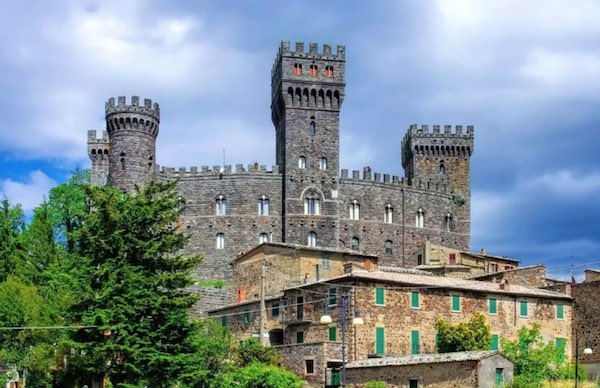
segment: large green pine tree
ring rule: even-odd
[[[12,206],[6,197],[0,200],[0,281],[4,281],[8,276],[14,272],[17,265],[22,259],[25,253],[23,245],[23,238],[22,234],[25,229],[25,219],[24,214],[20,206]]]
[[[136,386],[143,383],[150,387],[170,386],[177,376],[190,368],[189,361],[194,359],[193,325],[188,316],[188,310],[197,299],[185,290],[192,282],[190,271],[198,264],[199,258],[182,256],[181,251],[187,240],[177,227],[184,201],[174,192],[175,183],[155,183],[133,195],[122,193],[109,187],[86,187],[86,193],[89,206],[75,240],[80,255],[87,264],[87,283],[73,311],[76,322],[83,325],[95,325],[99,328],[83,329],[75,337],[75,354],[68,363],[74,372],[97,376],[107,375],[115,386]]]

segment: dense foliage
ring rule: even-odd
[[[456,324],[452,324],[441,318],[435,321],[435,327],[438,333],[437,342],[438,351],[442,353],[449,352],[465,351],[488,350],[491,342],[491,332],[490,327],[486,322],[485,316],[479,313],[475,313],[469,321]]]
[[[544,380],[574,379],[575,375],[574,366],[566,361],[565,349],[557,347],[553,342],[545,343],[541,335],[538,323],[528,327],[522,327],[519,331],[517,339],[513,341],[504,339],[501,339],[502,354],[514,362],[514,385],[521,387],[538,387],[542,386]],[[580,368],[579,380],[585,379],[585,372],[583,368]]]
[[[91,187],[87,171],[76,171],[71,180],[52,189],[47,201],[34,210],[29,223],[21,207],[0,199],[0,336],[0,361],[7,368],[0,381],[14,375],[26,376],[26,387],[80,386],[105,379],[111,387],[224,387],[233,384],[240,387],[298,387],[302,384],[296,376],[280,368],[281,360],[277,352],[250,339],[233,348],[231,334],[219,324],[211,320],[192,321],[187,312],[196,299],[186,291],[192,283],[190,272],[201,259],[181,255],[187,240],[178,228],[183,202],[174,190],[175,183],[155,183],[133,194],[126,194],[108,187]]]

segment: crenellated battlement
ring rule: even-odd
[[[304,42],[296,42],[293,50],[291,49],[289,41],[282,41],[272,68],[272,79],[274,84],[277,83],[281,74],[295,74],[297,79],[305,79],[303,76],[308,76],[307,80],[311,80],[318,76],[321,82],[343,82],[343,78],[345,58],[345,46],[341,45],[336,45],[336,53],[332,52],[332,46],[329,44],[323,44],[320,51],[318,43],[310,43],[306,52]],[[306,66],[299,69],[299,73],[295,73],[289,65],[292,63]],[[310,68],[314,65],[315,73],[311,73]]]
[[[87,142],[88,154],[92,160],[93,159],[99,156],[104,157],[105,154],[107,158],[109,147],[109,136],[107,131],[102,131],[102,136],[98,138],[98,132],[95,130],[88,130]]]
[[[376,172],[372,173],[370,167],[365,167],[362,172],[358,170],[352,170],[351,176],[348,169],[342,169],[340,173],[340,178],[350,182],[363,183],[377,183],[385,185],[389,185],[395,187],[402,187],[436,192],[444,194],[451,194],[452,192],[447,185],[441,182],[437,182],[430,180],[417,179],[410,181],[404,177],[400,177],[395,175],[383,174]]]
[[[261,174],[276,175],[280,175],[279,166],[273,165],[269,170],[267,165],[260,165],[256,163],[245,166],[242,164],[219,166],[221,165],[207,166],[196,166],[175,168],[171,167],[157,166],[157,173],[161,176],[167,178],[174,178],[188,176],[214,176],[240,174],[256,175]]]
[[[160,121],[160,108],[158,103],[153,103],[151,99],[144,99],[144,104],[140,106],[139,102],[140,100],[138,96],[132,96],[129,104],[128,105],[125,96],[119,96],[117,99],[117,104],[115,104],[115,98],[109,98],[105,104],[105,108],[106,116],[117,113],[136,113],[150,116],[158,122]]]
[[[305,51],[305,42],[296,42],[295,45],[294,50],[291,50],[290,41],[282,41],[278,53],[277,60],[282,56],[289,56],[293,57],[317,59],[334,60],[338,60],[345,61],[345,46],[341,45],[336,45],[336,52],[332,54],[332,48],[330,44],[323,44],[320,52],[318,43],[309,42],[308,51]]]
[[[443,125],[443,130],[441,125],[432,125],[432,131],[429,125],[422,125],[419,128],[417,124],[413,124],[409,126],[409,130],[405,138],[409,136],[421,137],[442,136],[454,137],[458,136],[465,137],[474,137],[474,125],[469,125],[464,126],[462,125]]]

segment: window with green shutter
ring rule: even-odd
[[[383,355],[385,352],[385,329],[382,327],[377,327],[375,333],[375,353],[379,355]]]
[[[527,317],[528,315],[528,302],[524,300],[520,301],[520,316],[523,317]]]
[[[409,380],[409,388],[417,388],[419,387],[418,382],[418,380],[416,379],[413,379]]]
[[[415,309],[419,309],[420,307],[420,293],[418,292],[412,292],[411,295],[411,308]]]
[[[375,304],[378,305],[385,305],[385,297],[384,288],[376,288],[375,291]]]
[[[497,313],[497,300],[494,298],[489,298],[489,314],[492,315],[496,315]]]
[[[248,325],[250,324],[250,312],[247,310],[245,310],[243,316],[243,324],[247,326]]]
[[[451,298],[451,307],[453,312],[460,312],[461,310],[460,296],[456,295],[452,295]]]
[[[566,356],[565,351],[566,339],[564,338],[556,338],[555,340],[555,344],[556,348],[560,350],[559,355],[559,360],[560,362],[564,361],[564,360]]]
[[[304,342],[304,333],[303,331],[300,331],[296,332],[296,343],[298,343],[299,344]]]
[[[492,334],[490,346],[490,350],[493,351],[495,351],[499,349],[499,335],[497,334]]]
[[[227,325],[227,316],[222,316],[221,319],[221,323],[223,327],[226,327]]]
[[[495,381],[497,386],[499,386],[503,384],[504,383],[504,379],[503,368],[496,368],[496,376]]]
[[[415,330],[414,329],[411,333],[411,354],[419,354],[420,352],[420,335],[419,331]]]
[[[561,303],[556,305],[556,318],[561,320],[564,319],[564,305]]]
[[[337,327],[333,326],[328,328],[328,335],[329,341],[337,341]]]
[[[337,289],[335,288],[330,288],[329,291],[329,298],[328,302],[329,306],[332,306],[337,304]]]

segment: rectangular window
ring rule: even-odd
[[[420,354],[420,335],[419,331],[415,330],[414,329],[411,333],[411,354]]]
[[[228,326],[227,325],[227,316],[222,316],[221,319],[221,325],[224,327]]]
[[[375,291],[375,304],[378,305],[385,305],[385,292],[384,288],[376,288]]]
[[[451,298],[451,306],[452,312],[460,312],[461,310],[460,296],[456,295],[452,295]]]
[[[382,327],[378,327],[376,328],[375,337],[376,335],[375,342],[375,353],[379,355],[383,355],[385,352],[385,329]]]
[[[420,293],[418,292],[412,292],[411,295],[411,308],[415,309],[419,309],[420,307]]]
[[[329,297],[328,302],[329,306],[332,306],[337,304],[337,289],[335,288],[330,288],[329,291]]]
[[[419,387],[418,382],[418,380],[416,379],[413,379],[409,380],[409,388],[417,388]]]
[[[524,300],[520,301],[520,317],[528,317],[528,302]]]
[[[304,303],[304,298],[301,296],[296,298],[298,299],[296,300],[297,304],[296,317],[299,321],[300,320],[304,319],[304,306],[303,301]]]
[[[497,313],[497,300],[494,298],[489,298],[488,303],[489,301],[489,314],[492,315],[496,315]]]
[[[565,354],[565,348],[566,342],[565,338],[556,338],[555,340],[555,344],[556,348],[560,350],[559,356],[559,360],[560,362],[564,361],[566,355]]]
[[[456,254],[454,253],[450,253],[449,256],[448,264],[451,265],[455,265],[456,263]]]
[[[306,360],[305,361],[305,370],[306,374],[311,375],[315,373],[314,368],[314,360],[312,359],[308,359]]]
[[[333,326],[328,328],[328,335],[329,341],[337,341],[337,327]]]
[[[247,310],[245,310],[243,316],[243,324],[247,326],[248,325],[250,324],[250,312]]]
[[[493,351],[497,351],[499,348],[499,335],[497,334],[492,334],[492,336],[490,346],[490,350]]]
[[[556,318],[560,320],[564,319],[564,305],[561,303],[556,305]]]
[[[297,332],[296,333],[296,343],[301,344],[299,343],[304,343],[304,331],[299,331]]]
[[[280,306],[279,302],[274,302],[272,306],[272,317],[278,317],[280,313]]]
[[[322,269],[330,269],[331,267],[331,254],[329,253],[321,253],[321,265]]]
[[[496,368],[496,376],[495,381],[497,386],[498,386],[502,385],[504,381],[503,368]]]

